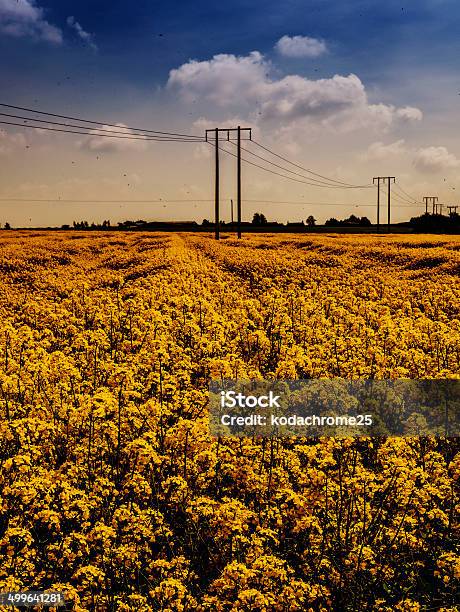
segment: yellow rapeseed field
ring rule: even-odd
[[[209,434],[207,418],[208,385],[210,378],[460,378],[460,238],[427,236],[259,235],[238,240],[226,235],[218,244],[210,236],[107,232],[2,232],[0,242],[0,591],[61,588],[76,611],[198,611],[458,610],[460,579],[460,445],[456,439],[428,438],[215,439]]]

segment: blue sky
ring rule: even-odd
[[[455,0],[379,1],[286,0],[282,2],[237,0],[221,4],[204,0],[190,2],[136,1],[0,0],[0,102],[160,129],[178,129],[201,133],[205,127],[239,121],[255,126],[259,139],[292,159],[333,177],[361,183],[375,173],[398,171],[403,186],[418,198],[434,189],[444,200],[453,197],[460,174],[460,151],[452,125],[459,121],[460,75],[458,71],[460,6]],[[187,192],[196,198],[210,196],[208,153],[201,150],[180,152],[122,148],[100,151],[104,160],[95,171],[93,154],[99,143],[72,142],[65,136],[33,135],[5,126],[0,134],[0,155],[9,172],[0,184],[0,196],[38,194],[44,197],[95,197],[101,193],[124,193],[119,174],[134,176],[128,192],[135,197],[174,197]],[[263,198],[273,193],[318,200],[318,190],[306,194],[295,184],[284,185],[258,172],[250,175],[249,196]],[[346,196],[333,192],[327,199],[368,204],[370,194]],[[70,211],[57,214],[56,207],[39,211],[45,218],[62,220]],[[24,218],[32,219],[38,210],[25,207]],[[233,196],[230,173],[223,192]],[[23,162],[25,145],[30,165],[26,175]],[[195,216],[206,216],[206,206],[192,212]],[[298,209],[287,209],[282,213],[294,217]],[[172,215],[180,219],[185,213],[178,208]],[[159,168],[158,176],[152,176],[152,165]],[[140,207],[138,215],[152,213]]]
[[[42,62],[56,74],[80,75],[82,67],[92,70],[98,79],[122,81],[137,87],[149,89],[156,84],[164,83],[170,70],[191,58],[206,59],[218,53],[244,55],[254,50],[270,53],[276,40],[287,34],[302,34],[327,40],[332,52],[312,65],[300,61],[281,64],[281,68],[313,76],[352,72],[359,74],[370,86],[400,81],[398,72],[404,71],[404,77],[411,71],[456,69],[460,50],[460,7],[455,0],[385,1],[357,1],[337,2],[333,0],[270,1],[244,2],[237,0],[220,5],[206,0],[192,2],[170,2],[139,0],[134,4],[122,0],[98,1],[47,0],[43,5],[47,21],[62,30],[65,43],[58,54],[38,41],[2,36],[1,51],[9,55],[9,67],[24,69],[36,67]],[[91,56],[65,23],[69,15],[73,15],[87,32],[92,33],[99,50],[97,58]]]

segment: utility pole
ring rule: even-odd
[[[239,125],[237,128],[237,235],[238,239],[241,239],[241,128]],[[250,134],[251,137],[251,131]]]
[[[388,232],[390,232],[390,227],[391,219],[390,221],[391,213],[390,215],[391,205],[391,189],[390,184],[391,186],[391,181],[392,179],[394,184],[395,182],[395,177],[387,177],[388,183],[388,220],[387,218],[388,224]]]
[[[395,177],[391,176],[380,176],[378,177],[374,177],[373,182],[377,181],[378,188],[377,197],[377,228],[379,231],[380,223],[379,217],[380,209],[380,181],[382,181],[385,185],[385,181],[388,181],[388,200],[387,223],[387,231],[390,232],[391,214],[391,181],[395,182]]]
[[[458,205],[450,205],[452,206],[447,206],[447,207],[449,211],[449,215],[455,214],[457,213]]]
[[[376,180],[377,182],[377,232],[381,231],[380,230],[380,182],[382,177],[374,177],[373,179],[373,183],[374,185]]]
[[[220,181],[219,156],[219,131],[217,127],[215,130],[215,239],[218,240],[220,239],[220,195],[219,191]]]
[[[234,220],[233,209],[233,199],[230,200],[231,208],[231,222],[233,225]]]
[[[245,131],[249,133],[248,141],[252,139],[252,129],[239,126],[236,128],[220,128],[206,129],[205,134],[205,138],[206,142],[210,142],[208,139],[208,133],[212,133],[214,138],[214,145],[216,149],[215,154],[215,237],[218,241],[220,237],[220,217],[219,182],[220,178],[219,171],[219,133],[224,131],[227,135],[227,141],[230,141],[230,132],[237,132],[237,224],[238,238],[241,238],[241,139],[241,132]],[[232,222],[233,220],[233,200],[232,202]]]
[[[428,204],[431,203],[432,205],[432,214],[436,213],[435,212],[435,208],[437,200],[438,202],[438,197],[434,196],[425,196],[423,199],[425,203],[426,211],[425,215],[426,214],[428,214]]]

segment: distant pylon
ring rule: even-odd
[[[436,203],[438,202],[438,197],[436,196],[425,196],[423,199],[425,203],[426,209],[426,214],[428,214],[428,207],[429,201],[432,205],[432,214],[435,214]]]

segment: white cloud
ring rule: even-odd
[[[193,153],[193,158],[197,160],[206,159],[212,158],[211,157],[211,152],[212,154],[211,148],[209,144],[202,143],[198,143],[194,148]]]
[[[364,86],[356,75],[351,74],[347,76],[336,75],[327,79],[312,80],[296,75],[291,75],[264,85],[265,91],[261,91],[264,98],[262,105],[262,113],[265,119],[274,119],[278,121],[288,122],[306,117],[314,117],[319,119],[333,116],[342,111],[358,106],[367,104]]]
[[[414,164],[417,169],[423,172],[433,173],[455,169],[460,167],[460,160],[453,154],[449,153],[446,147],[442,146],[437,147],[431,146],[426,148],[422,148],[416,151],[414,159]]]
[[[94,35],[85,31],[80,24],[72,15],[67,18],[67,25],[73,29],[82,41],[90,47],[93,51],[97,51],[98,48],[94,41]]]
[[[294,128],[300,130],[324,128],[342,132],[370,128],[375,131],[386,131],[394,122],[419,120],[422,114],[418,109],[400,108],[383,104],[370,104],[364,85],[357,75],[351,74],[346,76],[336,75],[330,78],[312,80],[299,75],[290,75],[282,77],[272,76],[273,70],[271,63],[255,50],[247,56],[240,57],[229,54],[220,54],[207,61],[191,60],[169,73],[168,88],[176,93],[187,102],[206,102],[225,110],[226,114],[237,114],[256,124],[271,123],[273,129]]]
[[[309,58],[315,58],[326,53],[327,49],[326,43],[322,40],[306,36],[299,36],[301,35],[291,36],[285,35],[275,44],[275,49],[282,55],[287,57],[300,58],[306,57]]]
[[[397,117],[404,121],[421,121],[423,118],[423,114],[421,110],[415,107],[407,106],[396,110]]]
[[[121,137],[119,138],[110,137],[110,134],[103,136],[95,130],[91,131],[92,136],[87,137],[83,140],[79,141],[78,146],[82,149],[93,152],[102,152],[109,153],[114,152],[137,151],[144,151],[147,147],[147,139],[132,131],[121,123],[117,123],[116,127],[104,125],[100,128],[105,131],[122,132],[116,135]],[[135,136],[136,139],[126,138],[129,136]]]
[[[24,135],[20,133],[11,134],[0,128],[0,155],[7,155],[14,151],[14,149],[26,146],[26,139]]]
[[[364,161],[375,161],[397,156],[407,152],[405,141],[401,139],[387,145],[380,141],[372,143],[368,148],[365,154],[360,158]]]
[[[43,40],[51,43],[58,44],[62,43],[62,34],[61,30],[47,21],[44,17],[44,10],[36,4],[35,0],[0,0],[0,32],[12,36],[30,38],[36,40]]]
[[[179,91],[180,95],[187,101],[192,102],[197,99],[208,100],[223,107],[237,104],[246,100],[256,99],[260,83],[263,83],[265,73],[270,67],[259,52],[255,51],[247,56],[239,57],[229,54],[217,54],[211,60],[201,61],[191,60],[178,68],[170,71],[168,83],[168,87]]]

